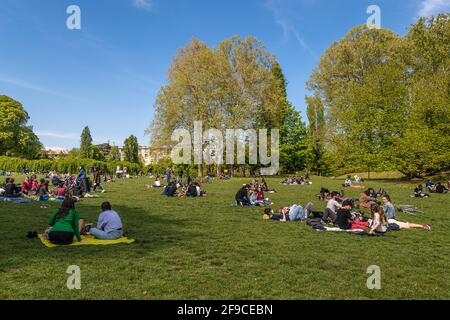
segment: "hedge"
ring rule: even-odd
[[[143,171],[143,168],[138,164],[123,161],[111,162],[106,162],[90,159],[82,159],[76,158],[53,160],[44,159],[38,160],[29,160],[20,158],[4,157],[3,155],[0,159],[0,170],[5,171],[17,172],[18,173],[26,170],[29,172],[42,173],[51,171],[55,171],[59,173],[63,173],[76,174],[80,166],[84,166],[87,170],[90,167],[98,167],[106,172],[106,173],[111,174],[115,173],[117,166],[123,167],[127,167],[129,174],[137,174]]]

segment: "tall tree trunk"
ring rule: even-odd
[[[221,173],[221,166],[222,165],[218,164],[217,165],[216,177],[220,177]]]
[[[198,164],[198,177],[201,178],[203,177],[203,164]]]

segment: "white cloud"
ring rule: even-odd
[[[282,13],[280,6],[280,2],[276,0],[266,0],[265,6],[273,15],[276,23],[282,28],[283,34],[283,41],[288,41],[291,35],[292,35],[299,45],[313,57],[317,56],[302,37],[291,21]]]
[[[143,9],[147,9],[147,10],[152,8],[154,3],[153,4],[153,0],[133,0],[133,5],[137,8]]]
[[[422,0],[420,4],[420,9],[418,13],[419,17],[428,17],[436,14],[440,12],[445,12],[446,10],[450,10],[450,0]]]
[[[80,140],[80,134],[72,133],[66,133],[50,131],[35,131],[36,135],[40,137],[54,138],[68,140]]]
[[[30,83],[26,81],[5,75],[0,75],[0,82],[1,82],[16,86],[26,89],[42,93],[69,99],[74,99],[74,98],[59,92],[39,86],[32,83]]]
[[[36,130],[35,133],[38,137],[48,138],[73,141],[79,141],[81,138],[81,133],[62,132],[42,130]],[[93,143],[96,144],[104,143],[111,140],[110,138],[98,137],[93,137]]]

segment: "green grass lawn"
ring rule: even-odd
[[[39,240],[26,239],[26,233],[31,230],[42,231],[57,204],[49,203],[50,209],[40,209],[41,203],[19,204],[0,202],[0,299],[450,299],[450,293],[450,231],[450,194],[433,196],[429,199],[413,199],[409,197],[413,184],[378,181],[364,184],[376,188],[384,187],[391,195],[395,204],[415,204],[425,213],[414,216],[399,215],[399,220],[432,224],[432,231],[412,230],[393,232],[378,238],[361,237],[357,235],[314,231],[304,223],[282,223],[261,221],[261,209],[230,207],[237,189],[250,179],[238,179],[216,182],[204,186],[208,193],[208,197],[193,199],[166,198],[160,195],[161,190],[145,190],[144,185],[153,182],[147,178],[105,184],[107,192],[98,199],[86,199],[76,205],[81,216],[89,221],[97,219],[101,202],[108,200],[121,215],[127,236],[136,239],[135,244],[91,247],[45,248]],[[341,181],[314,177],[312,186],[281,186],[278,179],[268,179],[269,186],[277,189],[278,193],[270,195],[275,209],[296,203],[304,205],[312,200],[321,211],[325,205],[314,197],[322,186],[339,190]],[[371,265],[378,265],[382,271],[381,290],[368,290],[366,268]],[[78,265],[81,269],[81,290],[68,290],[66,269],[70,265]],[[349,190],[348,195],[358,197],[358,190]]]

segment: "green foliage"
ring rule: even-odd
[[[124,154],[124,160],[133,163],[139,163],[139,147],[137,138],[133,135],[129,136],[126,140],[125,138],[123,150]]]
[[[42,145],[37,137],[33,132],[31,128],[26,125],[29,118],[28,114],[22,106],[21,103],[5,95],[0,95],[0,155],[17,156],[29,159],[33,159],[37,157],[42,149]]]
[[[308,122],[309,122],[308,131],[309,144],[310,150],[308,154],[308,169],[317,173],[317,175],[326,175],[330,172],[329,157],[330,154],[326,152],[326,124],[323,104],[320,98],[316,96],[306,97]]]
[[[89,127],[86,126],[83,130],[81,135],[80,150],[80,156],[83,158],[89,158],[92,152],[92,139]]]
[[[109,154],[107,158],[108,158],[108,161],[119,161],[121,160],[119,147],[115,146],[114,145],[111,149]]]
[[[319,143],[323,133],[313,132],[313,139],[316,152],[320,144],[332,155],[335,169],[356,168],[364,167],[370,170],[385,170],[396,169],[411,177],[443,171],[450,168],[450,82],[450,14],[442,14],[428,19],[422,18],[411,28],[407,36],[402,38],[387,30],[368,29],[364,26],[353,29],[341,40],[332,44],[326,51],[308,82],[308,88],[314,92],[314,100],[309,100],[307,104],[316,107],[321,104],[326,112],[326,131],[324,143]]]
[[[80,166],[84,166],[85,168],[94,167],[98,167],[110,174],[115,173],[117,166],[127,167],[130,174],[137,174],[142,171],[142,167],[138,164],[124,161],[110,162],[106,162],[92,159],[80,158],[75,158],[69,157],[64,159],[52,160],[47,159],[35,160],[27,160],[22,158],[0,157],[0,170],[15,172],[22,172],[23,168],[31,172],[41,173],[51,171],[55,171],[61,173],[65,173],[76,174]]]
[[[278,62],[274,62],[272,70],[272,73],[277,81],[280,94],[280,104],[278,107],[279,116],[281,120],[280,127],[280,165],[283,172],[294,172],[303,170],[307,165],[311,150],[308,139],[306,127],[299,112],[294,108],[287,98],[287,83],[281,67]],[[253,170],[256,168],[250,168]]]
[[[197,39],[193,39],[191,43],[179,50],[173,61],[168,73],[168,83],[162,87],[155,102],[156,110],[156,116],[149,131],[152,137],[152,145],[159,146],[172,146],[171,135],[175,128],[183,128],[192,131],[195,121],[202,121],[204,128],[213,128],[222,129],[226,128],[255,129],[264,128],[268,129],[279,128],[282,122],[283,109],[286,103],[284,86],[277,77],[276,68],[276,60],[267,50],[262,43],[253,37],[241,38],[236,36],[221,42],[217,48],[211,48]],[[199,175],[203,171],[200,164]]]
[[[88,158],[91,159],[102,161],[105,161],[105,157],[103,153],[97,146],[93,145],[91,145],[88,150],[89,150],[88,154]]]
[[[289,105],[289,108],[286,113],[283,125],[280,131],[280,164],[283,169],[283,172],[296,172],[305,169],[311,152],[311,148],[308,140],[306,127],[302,120],[299,112]]]

